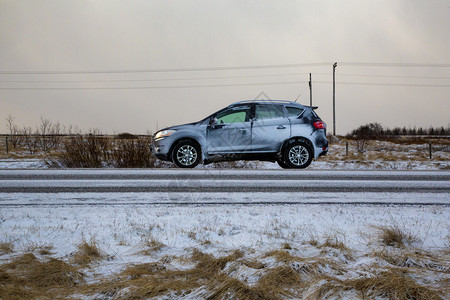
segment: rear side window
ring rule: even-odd
[[[291,118],[296,118],[300,116],[303,113],[304,109],[296,107],[286,107],[288,113],[288,117]]]
[[[284,118],[284,114],[282,106],[278,105],[256,105],[255,110],[255,116],[256,120],[273,119],[280,118]]]

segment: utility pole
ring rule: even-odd
[[[336,128],[335,111],[335,70],[337,66],[337,62],[336,61],[333,65],[333,134],[335,137],[336,133]]]
[[[309,73],[309,81],[310,97],[310,106],[312,106],[312,84],[311,73]]]

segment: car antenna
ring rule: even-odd
[[[294,102],[298,102],[297,101],[299,98],[301,94],[299,94],[297,98],[296,98]]]

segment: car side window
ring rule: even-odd
[[[303,113],[304,109],[296,107],[286,107],[288,113],[288,117],[291,118],[296,118],[300,116]]]
[[[255,119],[258,120],[273,119],[280,118],[284,118],[284,116],[283,107],[279,105],[256,105],[255,110]]]
[[[216,116],[218,124],[225,124],[234,123],[247,122],[249,119],[249,108],[247,107],[238,107],[236,108],[232,108],[218,113]]]

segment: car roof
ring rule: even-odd
[[[306,107],[306,106],[296,102],[285,100],[242,100],[244,101],[239,101],[231,104],[228,106],[233,106],[245,104],[272,104],[281,105],[286,104],[295,106],[300,107]]]

